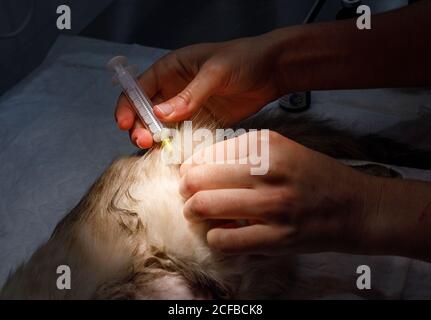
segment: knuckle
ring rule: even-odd
[[[219,250],[220,244],[220,238],[218,230],[210,230],[207,234],[207,241],[209,246],[215,249]]]
[[[185,195],[192,194],[198,190],[198,180],[195,175],[193,169],[191,169],[183,176],[181,186],[182,194]]]
[[[267,198],[267,202],[266,209],[263,213],[266,217],[270,219],[278,217],[281,214],[285,214],[289,209],[291,205],[292,201],[292,196],[290,192],[285,188],[278,188],[277,190],[273,190]]]
[[[287,176],[286,170],[284,169],[285,165],[285,159],[280,159],[276,156],[272,156],[270,160],[269,161],[269,166],[268,171],[263,179],[268,182],[277,184],[281,183],[286,182]]]
[[[215,77],[220,77],[224,74],[227,69],[226,63],[221,61],[217,59],[212,59],[214,60],[210,60],[204,64],[203,69],[204,67],[205,72],[207,72],[210,76]]]
[[[186,88],[178,94],[177,97],[183,104],[184,106],[188,106],[193,99],[193,95],[192,91],[188,88]]]
[[[292,193],[286,188],[279,188],[275,194],[275,201],[283,208],[284,208],[289,205],[292,201]]]
[[[232,248],[232,243],[236,243],[236,239],[232,236],[232,234],[224,232],[223,230],[213,230],[208,233],[207,238],[208,244],[213,248],[221,252],[226,253],[230,253],[234,251]]]
[[[163,56],[159,59],[153,64],[152,68],[156,74],[162,77],[168,75],[171,71],[176,69],[175,68],[176,62],[178,58],[176,51],[172,51]]]
[[[189,178],[189,182],[188,182],[191,189],[192,190],[197,192],[200,187],[202,178],[202,174],[201,169],[199,166],[194,166],[196,167],[191,168],[188,173]]]
[[[206,198],[203,194],[199,193],[197,193],[188,201],[190,201],[189,208],[192,215],[196,218],[203,218],[205,215],[207,211]]]
[[[288,226],[284,226],[278,227],[274,236],[276,239],[276,241],[284,247],[291,248],[295,243],[296,238],[299,232],[299,231],[296,225],[291,224]]]

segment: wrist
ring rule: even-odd
[[[422,200],[429,197],[429,187],[423,189],[420,187],[423,183],[412,181],[406,181],[399,179],[367,176],[365,185],[360,223],[355,233],[356,245],[354,248],[355,253],[393,255],[420,257],[420,249],[426,244],[427,238],[421,238],[422,231],[428,232],[429,228],[427,227],[425,222],[419,223],[419,216],[427,202]]]
[[[329,57],[332,52],[327,52],[322,43],[323,38],[320,34],[320,28],[315,29],[311,26],[306,25],[304,26],[293,26],[275,30],[263,35],[269,45],[274,63],[274,76],[281,93],[286,94],[290,92],[317,89],[320,85],[313,82],[313,74],[317,74],[315,70],[322,64],[328,63],[329,60],[325,62],[325,57]]]
[[[376,243],[380,243],[377,236],[378,234],[376,220],[383,219],[380,215],[380,209],[382,192],[384,187],[384,180],[377,177],[355,172],[356,178],[349,189],[350,204],[347,215],[346,222],[343,226],[343,232],[346,246],[343,250],[350,253],[367,254],[371,254],[370,250],[381,251],[376,247]]]
[[[431,192],[431,184],[419,181],[374,177],[375,185],[374,194],[370,196],[365,227],[366,240],[363,244],[362,252],[369,254],[380,254],[406,256],[429,260],[429,252],[431,245],[429,238],[429,232],[431,225],[430,219],[426,217],[431,215],[431,202],[429,201]]]
[[[276,62],[278,82],[286,93],[294,91],[344,89],[359,87],[356,82],[363,69],[357,67],[358,54],[362,53],[362,48],[358,48],[356,42],[357,33],[353,24],[348,21],[338,21],[333,23],[320,23],[289,27],[275,30],[267,35],[274,44],[274,50],[278,51]]]
[[[382,192],[384,188],[385,180],[377,177],[361,174],[363,179],[362,188],[360,195],[362,205],[361,205],[359,210],[357,223],[354,234],[355,243],[353,245],[355,253],[373,253],[369,251],[371,250],[381,251],[376,245],[382,243],[379,239],[378,220],[383,218],[380,216]]]
[[[291,29],[297,29],[294,27],[289,27],[287,28],[277,29],[256,37],[259,44],[258,48],[262,48],[267,61],[271,61],[271,65],[268,72],[274,83],[280,96],[286,94],[295,90],[286,78],[286,65],[288,58],[288,54],[289,48],[294,47],[297,42],[295,34]]]

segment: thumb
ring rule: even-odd
[[[154,109],[155,114],[162,120],[168,122],[175,122],[184,120],[189,118],[201,108],[203,103],[219,89],[222,82],[221,77],[204,67],[199,72],[191,82],[179,94],[164,102],[155,106]]]

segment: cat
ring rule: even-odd
[[[184,200],[179,193],[179,165],[165,165],[161,159],[163,148],[156,146],[149,151],[121,158],[113,162],[83,197],[76,207],[60,221],[49,240],[38,249],[27,262],[20,266],[11,274],[0,292],[0,298],[5,299],[215,299],[262,299],[286,297],[289,290],[289,278],[295,257],[290,255],[276,257],[224,255],[213,251],[207,246],[205,235],[209,228],[207,223],[189,223],[182,215]],[[390,140],[374,136],[358,137],[343,129],[337,129],[328,121],[302,117],[283,119],[267,117],[259,126],[265,121],[280,133],[308,147],[336,158],[367,160],[422,168],[431,163],[429,153],[414,150]],[[57,267],[67,265],[71,271],[71,289],[59,290],[57,286]],[[361,168],[371,174],[392,177],[399,176],[395,171],[377,165],[369,165]],[[204,117],[204,120],[194,119],[202,127],[214,129],[217,125],[215,121]],[[247,124],[252,127],[259,124],[252,120]]]

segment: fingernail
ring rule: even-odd
[[[135,142],[137,146],[141,149],[143,149],[142,145],[139,143],[139,139],[136,139]]]
[[[166,116],[172,113],[173,112],[173,108],[170,104],[166,103],[163,103],[156,106],[154,107],[157,108],[159,112]]]
[[[135,145],[139,148],[141,148],[139,145],[138,141],[138,137],[134,136],[132,136],[131,139]]]

